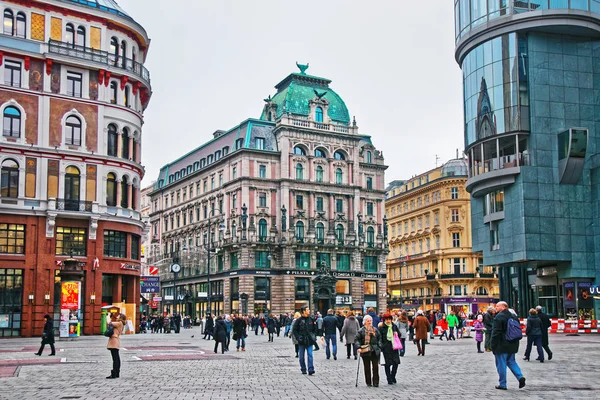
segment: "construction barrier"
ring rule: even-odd
[[[575,334],[600,333],[600,329],[598,326],[598,320],[569,320],[552,318],[551,321],[551,326],[548,332],[554,334]],[[470,335],[474,321],[470,319],[466,321],[466,325],[463,329],[465,336],[470,337]],[[524,335],[526,331],[526,319],[521,318],[520,323]],[[435,334],[438,335],[441,333],[438,325]]]

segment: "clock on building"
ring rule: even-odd
[[[171,271],[174,273],[179,273],[181,270],[181,266],[179,264],[175,263],[174,262],[171,266]]]

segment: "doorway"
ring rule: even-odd
[[[327,314],[328,309],[330,309],[330,300],[328,299],[319,299],[318,302],[318,311],[322,314],[320,315],[326,316]]]

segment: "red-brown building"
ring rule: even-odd
[[[141,163],[141,133],[143,114],[151,95],[149,71],[143,66],[150,41],[144,29],[112,1],[101,0],[89,1],[84,6],[75,1],[8,0],[0,3],[3,20],[0,37],[0,111],[3,115],[0,142],[1,189],[0,194],[0,337],[41,335],[44,314],[53,314],[57,329],[62,317],[77,318],[81,334],[98,334],[101,330],[101,309],[103,305],[120,304],[134,322],[140,300],[140,239],[145,225],[140,210],[140,183],[144,173]]]

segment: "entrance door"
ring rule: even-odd
[[[328,299],[319,299],[318,302],[318,311],[324,316],[328,315],[327,314],[328,309],[331,308],[330,305],[330,300]]]

